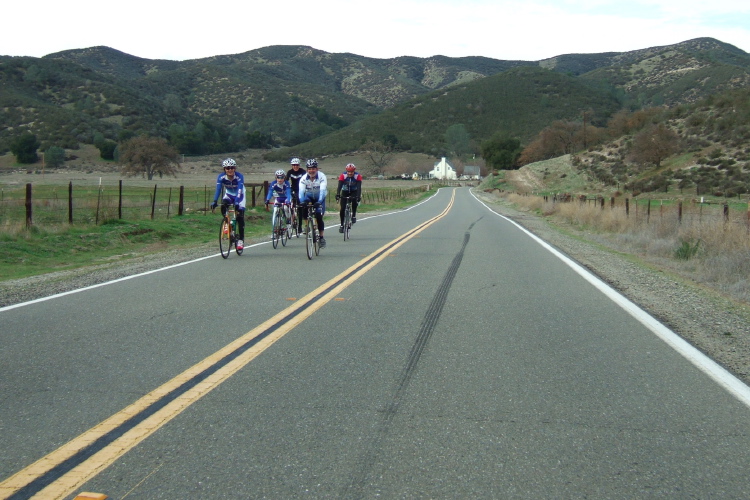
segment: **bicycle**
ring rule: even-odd
[[[344,241],[348,240],[350,237],[350,232],[352,225],[352,201],[356,198],[352,196],[344,196],[345,201],[346,201],[344,213],[343,229]]]
[[[273,247],[275,250],[278,246],[280,240],[283,246],[286,246],[287,241],[290,236],[288,226],[289,222],[284,205],[280,203],[274,203],[272,218],[272,241]]]
[[[289,221],[291,225],[291,230],[289,236],[289,238],[296,235],[297,238],[299,238],[299,233],[297,225],[298,225],[298,202],[296,198],[296,193],[293,193],[291,208],[291,215]]]
[[[317,222],[315,216],[315,208],[313,202],[308,202],[307,207],[306,227],[305,231],[306,241],[306,248],[308,259],[312,261],[313,255],[319,255],[320,248],[319,237],[319,230],[317,226]]]
[[[236,218],[235,208],[233,204],[227,205],[227,210],[220,223],[220,229],[219,242],[221,255],[224,259],[228,259],[232,246],[234,245],[237,256],[242,255],[244,249],[238,249],[236,246],[237,239],[236,232],[237,223]]]

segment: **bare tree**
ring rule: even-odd
[[[179,162],[180,154],[176,149],[168,144],[164,138],[155,138],[144,136],[140,136],[128,140],[121,145],[119,159],[123,165],[122,173],[127,176],[143,175],[151,181],[156,173],[162,178],[165,174],[176,176],[177,171],[182,167]]]
[[[389,164],[393,156],[393,145],[383,141],[368,141],[363,147],[368,164],[376,175],[383,174],[387,165]]]

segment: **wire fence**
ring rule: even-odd
[[[601,196],[594,197],[544,196],[545,201],[555,203],[578,203],[618,212],[638,224],[661,223],[692,224],[740,225],[745,227],[750,234],[750,199],[748,202],[727,200],[723,201],[689,198],[680,198],[658,199],[618,198],[612,197],[608,199]]]
[[[149,219],[161,219],[193,213],[204,213],[209,212],[214,193],[214,186],[194,187],[160,187],[127,186],[120,180],[117,185],[75,186],[71,181],[68,186],[33,185],[29,183],[22,188],[0,188],[0,227],[33,226],[71,224],[101,224],[112,219],[138,220]],[[366,204],[383,204],[429,190],[429,184],[411,188],[382,188],[362,191],[362,202]],[[248,208],[263,205],[269,188],[269,182],[246,185]],[[330,207],[334,202],[335,190],[329,190],[326,204]]]

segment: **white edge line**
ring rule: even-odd
[[[214,254],[203,257],[136,274],[101,283],[35,299],[30,301],[20,303],[2,307],[0,307],[0,313],[10,310],[38,303],[73,294],[105,286],[162,271],[190,264],[218,256],[220,254]],[[436,196],[437,192],[421,202],[406,209],[362,218],[362,220],[394,214],[409,210],[430,200]],[[244,248],[250,248],[271,243],[268,241],[263,241]],[[324,228],[333,227],[333,225]]]
[[[514,225],[557,257],[660,338],[666,343],[748,407],[750,407],[750,387],[656,319],[589,271],[516,222],[496,212],[476,196],[472,190],[472,196],[494,214],[504,219]]]

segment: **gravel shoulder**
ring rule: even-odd
[[[563,231],[545,219],[510,207],[504,200],[490,193],[475,190],[475,194],[496,211],[521,225],[582,265],[747,384],[750,384],[750,306],[733,301],[712,290],[695,283],[688,278],[660,269],[656,265],[633,258],[627,258],[615,250],[585,239],[586,235],[567,228]],[[135,258],[125,262],[10,281],[0,282],[0,307],[3,307],[86,287],[189,261],[217,253],[214,244],[178,249]]]

